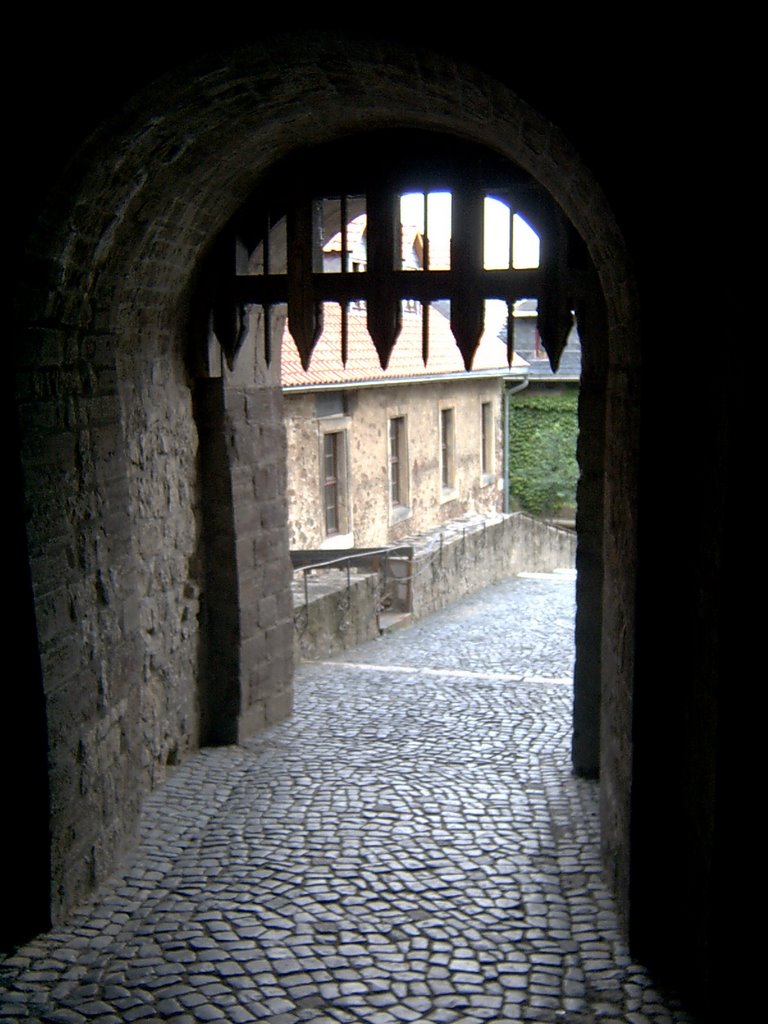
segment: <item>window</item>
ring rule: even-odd
[[[340,414],[339,410],[346,407],[346,396],[341,392],[328,392],[322,400],[317,396],[316,407],[318,436],[319,482],[315,521],[317,531],[322,535],[318,542],[321,548],[338,548],[350,546],[353,542],[352,512],[350,499],[349,448],[350,417]]]
[[[408,506],[408,472],[406,426],[406,420],[404,416],[397,416],[389,419],[389,474],[390,504],[393,510],[402,510]]]
[[[320,548],[338,549],[353,546],[352,508],[350,499],[349,454],[349,417],[332,415],[318,420],[319,468],[319,482],[315,528],[320,535],[317,544]]]
[[[482,483],[490,483],[494,476],[494,441],[493,418],[493,407],[491,402],[483,402],[481,406],[481,467]]]
[[[441,480],[443,492],[452,491],[455,485],[455,447],[454,424],[454,411],[451,407],[440,411],[441,474]]]
[[[318,419],[334,416],[343,416],[346,412],[346,397],[343,391],[321,391],[316,394],[315,399],[315,414]]]
[[[343,434],[338,432],[323,434],[323,494],[326,536],[341,533],[340,483],[341,459],[343,448]]]

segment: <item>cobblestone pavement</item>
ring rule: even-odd
[[[657,992],[641,966],[631,961],[619,936],[611,901],[599,881],[596,784],[573,778],[568,767],[573,580],[561,578],[510,580],[429,619],[324,663],[301,666],[297,674],[296,712],[290,721],[239,747],[204,750],[185,763],[147,805],[141,846],[131,864],[64,926],[32,942],[1,966],[0,1021],[37,1020],[53,1024],[245,1021],[383,1024],[418,1021],[458,1024],[517,1021],[619,1024],[679,1024],[693,1019]]]

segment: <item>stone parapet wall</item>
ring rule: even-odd
[[[522,513],[488,517],[468,516],[408,540],[413,551],[410,569],[410,609],[412,618],[420,618],[443,608],[464,596],[523,571],[544,572],[575,567],[576,537],[574,532],[546,524]],[[346,568],[319,570],[308,578],[306,591],[299,571],[294,574],[294,597],[295,651],[298,659],[319,660],[379,637],[380,600],[388,585],[375,573],[352,573],[347,579]],[[392,560],[402,569],[403,559]]]
[[[380,578],[378,573],[352,573],[348,584],[346,572],[331,570],[322,574],[322,580],[313,579],[309,582],[305,596],[300,572],[296,574],[294,589],[294,648],[297,659],[320,660],[379,637]]]
[[[412,614],[416,618],[433,613],[461,597],[523,571],[544,572],[575,567],[576,536],[573,532],[548,525],[522,513],[488,517],[467,517],[455,521],[442,530],[412,540],[414,545]]]

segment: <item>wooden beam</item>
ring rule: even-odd
[[[290,332],[296,343],[304,370],[309,368],[312,352],[322,331],[322,301],[315,296],[314,285],[314,273],[317,268],[318,234],[317,203],[310,199],[300,198],[289,209],[287,220],[287,241],[290,258],[288,262],[287,286],[288,319]]]
[[[424,303],[450,299],[465,287],[463,274],[445,270],[437,271],[409,271],[393,271],[391,278],[393,292],[402,299],[411,299]],[[499,299],[513,302],[522,298],[536,298],[542,286],[542,275],[539,269],[495,270],[483,271],[475,287],[483,299]],[[371,292],[378,291],[378,282],[366,273],[326,273],[313,275],[313,295],[317,301],[346,302],[366,302]],[[233,278],[228,287],[228,301],[234,303],[277,304],[288,300],[288,276],[283,274],[264,277],[258,275]]]
[[[365,297],[367,309],[367,326],[380,360],[381,368],[386,369],[393,349],[401,329],[401,306],[402,298],[395,287],[395,268],[400,266],[401,256],[399,197],[389,189],[378,189],[367,196],[367,272],[364,276],[369,279]]]
[[[472,185],[455,189],[452,198],[451,270],[456,289],[450,295],[451,307],[451,329],[462,355],[466,369],[470,371],[474,356],[484,329],[484,299],[480,287],[483,270],[484,236],[483,209],[484,193]]]

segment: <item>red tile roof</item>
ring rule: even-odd
[[[348,360],[345,368],[340,360],[341,313],[339,304],[327,302],[324,306],[324,330],[313,352],[309,371],[303,371],[295,344],[286,326],[282,350],[282,383],[284,388],[332,384],[350,384],[408,378],[465,373],[462,357],[451,332],[448,320],[436,308],[430,308],[429,323],[429,359],[425,368],[422,358],[422,319],[420,306],[418,313],[403,312],[402,328],[386,370],[382,370],[377,353],[367,330],[365,309],[350,306],[348,317]],[[505,343],[496,336],[486,333],[481,339],[473,364],[473,371],[498,370],[499,375],[509,372]],[[520,370],[528,364],[516,354],[513,358],[513,370]]]

